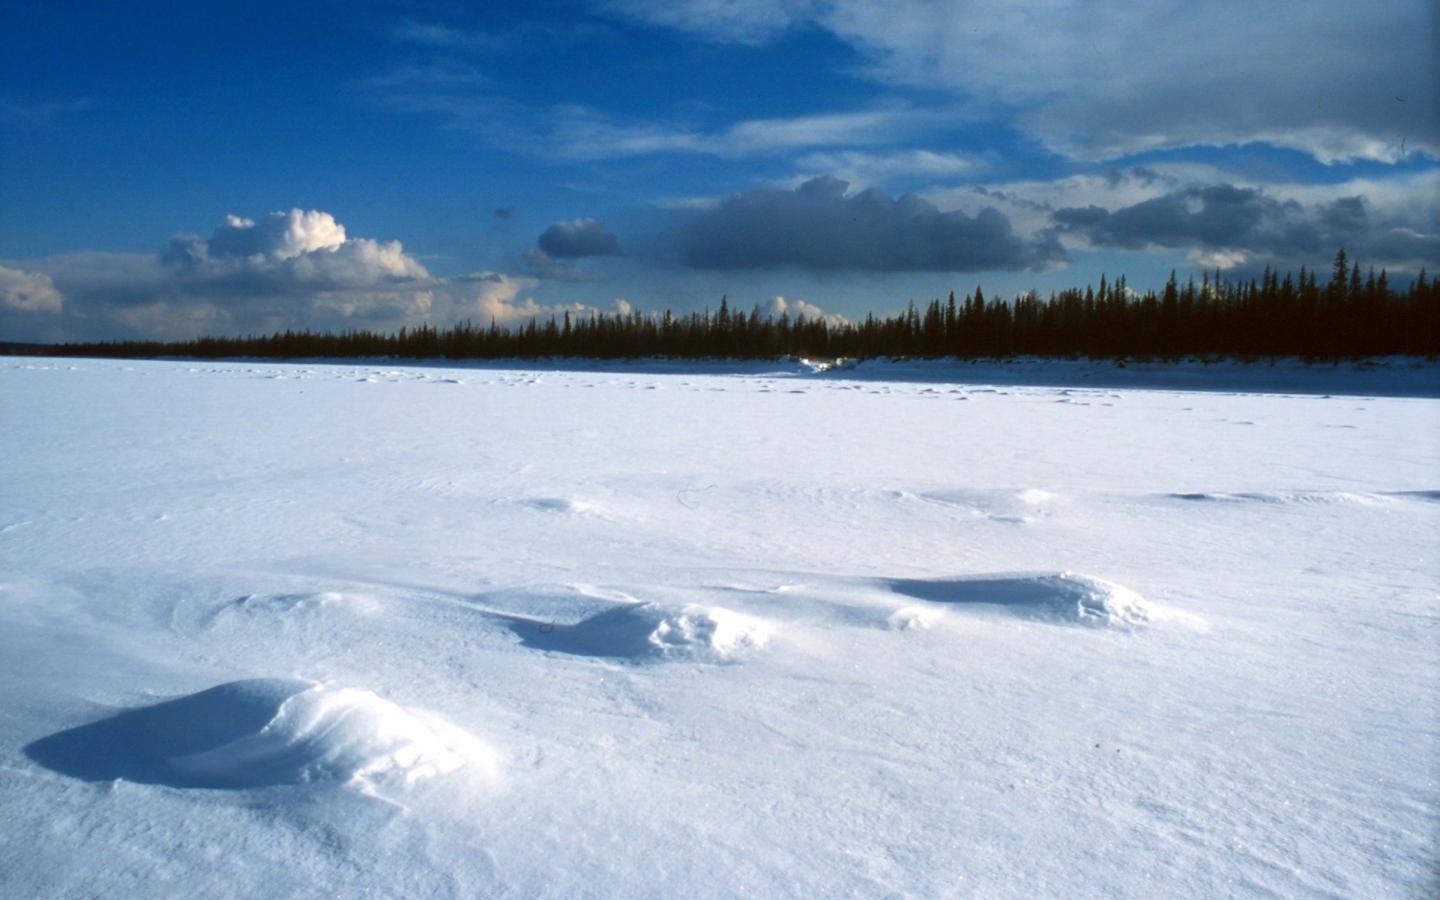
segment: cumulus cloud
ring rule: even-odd
[[[352,237],[330,213],[293,209],[254,219],[230,215],[207,237],[178,235],[156,254],[88,252],[23,261],[0,260],[0,330],[11,340],[183,339],[208,334],[262,333],[287,329],[394,329],[424,321],[441,326],[466,321],[506,328],[553,316],[597,314],[598,308],[580,303],[541,303],[530,294],[541,284],[541,277],[488,271],[447,278],[433,276],[397,242]],[[628,312],[628,302],[615,300],[613,311]],[[534,251],[552,266],[571,266]]]
[[[978,106],[1009,117],[1056,152],[1100,160],[1149,149],[1262,141],[1307,152],[1327,163],[1355,159],[1395,161],[1408,137],[1408,147],[1440,155],[1440,93],[1434,48],[1433,4],[1427,0],[1396,0],[1367,8],[1363,17],[1342,0],[1279,0],[1238,9],[1232,0],[1163,0],[1140,7],[1123,0],[1059,0],[1018,4],[1008,0],[843,0],[772,2],[761,0],[678,0],[663,4],[610,0],[605,5],[638,19],[712,40],[758,43],[796,26],[821,27],[862,53],[875,80],[927,89],[947,88]]]
[[[769,302],[765,311],[772,317],[788,316],[792,319],[822,320],[832,327],[837,327],[850,323],[847,318],[839,314],[827,314],[818,306],[801,299],[790,299],[776,294]]]
[[[533,289],[539,285],[538,279],[495,272],[480,272],[456,280],[473,286],[473,295],[459,304],[460,318],[472,318],[484,327],[492,323],[500,327],[509,327],[536,319],[561,318],[567,311],[573,315],[590,314],[594,309],[579,303],[547,305],[539,304],[531,296],[521,297],[522,293]]]
[[[617,237],[600,221],[592,218],[582,218],[568,221],[558,221],[549,226],[538,238],[539,248],[551,257],[563,259],[619,255],[621,251]]]
[[[56,289],[50,276],[45,274],[0,266],[0,308],[28,313],[57,313],[61,311],[63,303],[62,295]]]
[[[930,202],[909,193],[895,198],[874,189],[850,195],[846,181],[824,175],[810,180],[792,191],[760,187],[730,196],[711,207],[691,211],[678,236],[680,257],[689,266],[701,269],[755,269],[790,266],[815,271],[962,271],[1040,269],[1064,259],[1063,250],[1052,236],[1023,237],[1015,233],[1005,215],[988,206],[972,216],[960,211],[943,212]]]
[[[1378,208],[1363,195],[1342,196],[1307,204],[1292,198],[1276,197],[1262,188],[1217,184],[1189,187],[1111,210],[1095,205],[1057,209],[1052,218],[1067,232],[1081,234],[1094,246],[1136,249],[1159,247],[1188,249],[1196,262],[1232,267],[1257,258],[1291,261],[1324,259],[1342,246],[1355,258],[1390,267],[1415,269],[1440,259],[1440,223],[1407,220],[1393,208]]]
[[[444,313],[448,298],[444,281],[435,278],[398,243],[351,237],[329,212],[292,209],[256,219],[230,215],[207,237],[184,235],[173,238],[156,254],[78,253],[26,261],[22,267],[33,276],[22,301],[36,308],[59,311],[63,294],[62,324],[71,336],[183,338],[204,332],[264,331],[287,328],[385,327]]]
[[[367,238],[348,238],[344,227],[327,212],[294,210],[272,213],[258,222],[230,214],[208,239],[182,235],[171,240],[158,259],[182,285],[209,289],[229,295],[247,294],[253,297],[305,297],[318,302],[323,294],[345,292],[344,304],[354,311],[369,305],[381,307],[397,302],[399,296],[430,281],[429,273],[419,261],[405,253],[399,241],[381,243]],[[418,300],[412,295],[401,304],[413,310]]]

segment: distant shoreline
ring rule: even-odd
[[[1402,355],[1359,360],[1309,361],[1292,357],[1257,360],[1191,358],[1161,361],[1066,359],[1035,357],[978,360],[879,358],[864,360],[817,360],[781,357],[773,360],[640,358],[614,359],[575,357],[479,359],[416,359],[396,357],[299,357],[287,359],[252,357],[203,358],[178,356],[144,357],[15,355],[3,359],[55,362],[73,360],[147,364],[303,366],[345,366],[375,368],[514,371],[593,372],[684,375],[688,374],[947,384],[984,384],[1081,389],[1115,389],[1310,395],[1347,395],[1440,399],[1440,361]]]

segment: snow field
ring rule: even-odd
[[[1440,405],[1428,400],[1008,386],[747,372],[560,372],[349,366],[21,361],[0,368],[0,413],[23,426],[0,433],[0,813],[0,894],[23,896],[715,896],[754,895],[1042,896],[1421,896],[1431,875],[1440,797],[1416,754],[1436,746],[1437,663]]]

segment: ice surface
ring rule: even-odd
[[[1401,897],[1434,895],[1440,799],[1432,764],[1440,750],[1440,417],[1434,367],[969,364],[546,366],[4,360],[0,361],[0,897],[601,897],[748,896]]]

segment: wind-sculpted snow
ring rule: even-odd
[[[1253,491],[1232,493],[1221,492],[1213,493],[1201,492],[1179,493],[1171,495],[1175,499],[1195,502],[1248,503],[1280,505],[1344,504],[1365,505],[1379,505],[1394,502],[1393,497],[1378,493],[1342,491]],[[1422,494],[1426,492],[1411,492]]]
[[[595,504],[576,499],[555,497],[534,497],[518,501],[519,505],[536,511],[560,514],[582,514],[596,512]]]
[[[775,629],[768,623],[725,608],[694,605],[674,607],[647,602],[617,606],[570,625],[514,618],[511,627],[527,647],[564,653],[635,661],[686,660],[705,662],[732,662],[767,645]]]
[[[1051,574],[1007,575],[984,575],[932,580],[896,579],[888,583],[891,590],[913,598],[958,606],[999,609],[1019,617],[1072,625],[1129,627],[1147,624],[1158,619],[1170,618],[1174,614],[1149,602],[1128,588],[1102,579],[1070,572]]]
[[[380,604],[375,598],[357,594],[333,591],[274,595],[253,594],[239,597],[220,610],[221,614],[227,613],[258,617],[321,616],[331,612],[351,612],[363,615],[375,615],[380,609]]]
[[[25,747],[27,755],[49,769],[87,781],[122,780],[187,788],[244,788],[321,783],[351,784],[367,790],[386,782],[407,783],[449,773],[469,764],[490,770],[496,764],[493,752],[479,741],[437,719],[412,713],[365,690],[336,687],[294,679],[256,679],[226,683],[199,693],[126,712],[44,738]]]
[[[1037,488],[1027,488],[1016,490],[988,490],[958,489],[926,492],[921,496],[927,501],[941,505],[962,509],[997,522],[1022,525],[1050,514],[1060,498],[1053,493]]]
[[[867,364],[815,373],[794,364],[432,364],[1,360],[0,491],[0,895],[7,897],[1116,897],[1404,897],[1433,895],[1436,786],[1420,759],[1435,750],[1440,622],[1440,406],[1406,368],[1070,364]],[[1277,396],[1290,383],[1338,395]]]

